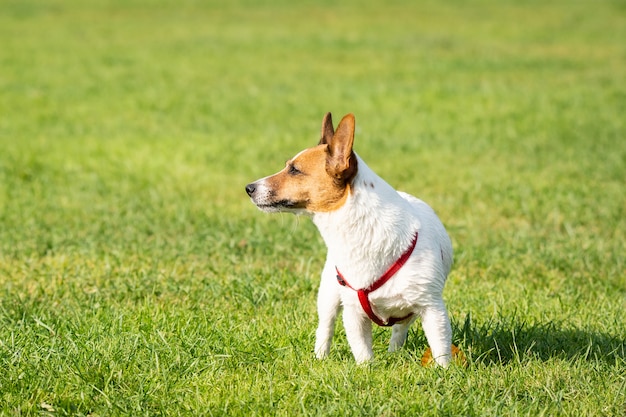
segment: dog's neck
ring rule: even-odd
[[[406,249],[410,244],[415,232],[419,227],[419,220],[410,214],[409,203],[397,193],[397,191],[376,174],[357,156],[358,164],[358,172],[352,182],[350,193],[345,203],[340,209],[327,213],[316,213],[312,217],[328,248],[330,258],[354,286],[366,287],[376,280]]]

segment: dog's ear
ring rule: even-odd
[[[326,163],[326,171],[336,179],[344,183],[349,181],[356,174],[357,166],[357,162],[356,157],[352,150],[353,146],[355,127],[355,119],[353,114],[347,114],[340,122],[332,138],[328,143],[328,153]]]
[[[318,145],[328,144],[331,140],[334,134],[334,130],[332,120],[332,116],[330,112],[327,112],[323,119],[321,130],[321,137]]]

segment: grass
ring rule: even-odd
[[[626,196],[626,127],[626,8],[620,1],[524,2],[351,2],[339,5],[310,2],[232,2],[5,0],[0,9],[0,415],[112,415],[425,415],[626,416]],[[286,158],[315,143],[323,113],[357,114],[356,151],[382,176],[398,188],[419,196],[436,208],[455,244],[455,263],[445,294],[453,320],[454,338],[468,356],[468,368],[431,369],[418,364],[427,343],[419,325],[412,329],[406,348],[393,356],[384,352],[389,330],[375,329],[375,361],[367,366],[355,366],[340,325],[329,360],[313,360],[316,289],[325,249],[312,224],[304,218],[262,215],[246,198],[243,186],[278,169]]]

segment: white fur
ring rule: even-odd
[[[370,301],[376,314],[384,320],[390,317],[402,317],[414,312],[414,318],[394,325],[388,351],[393,351],[401,347],[406,339],[409,326],[419,315],[434,358],[439,365],[447,366],[451,357],[451,327],[442,295],[444,284],[452,263],[452,245],[444,227],[434,212],[426,203],[406,193],[398,192],[378,176],[358,157],[358,172],[352,183],[352,192],[343,206],[337,211],[312,214],[312,219],[318,228],[328,248],[327,259],[322,274],[318,298],[319,325],[316,334],[315,354],[320,359],[328,355],[334,330],[334,323],[341,306],[344,308],[343,317],[346,334],[356,361],[360,363],[372,359],[372,323],[359,303],[356,292],[337,283],[335,267],[339,269],[353,288],[367,288],[383,274],[409,247],[415,231],[419,233],[416,247],[406,264],[382,287],[370,294]]]

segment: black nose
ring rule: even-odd
[[[248,195],[251,196],[253,195],[256,190],[256,185],[252,183],[253,184],[248,184],[245,188]]]

